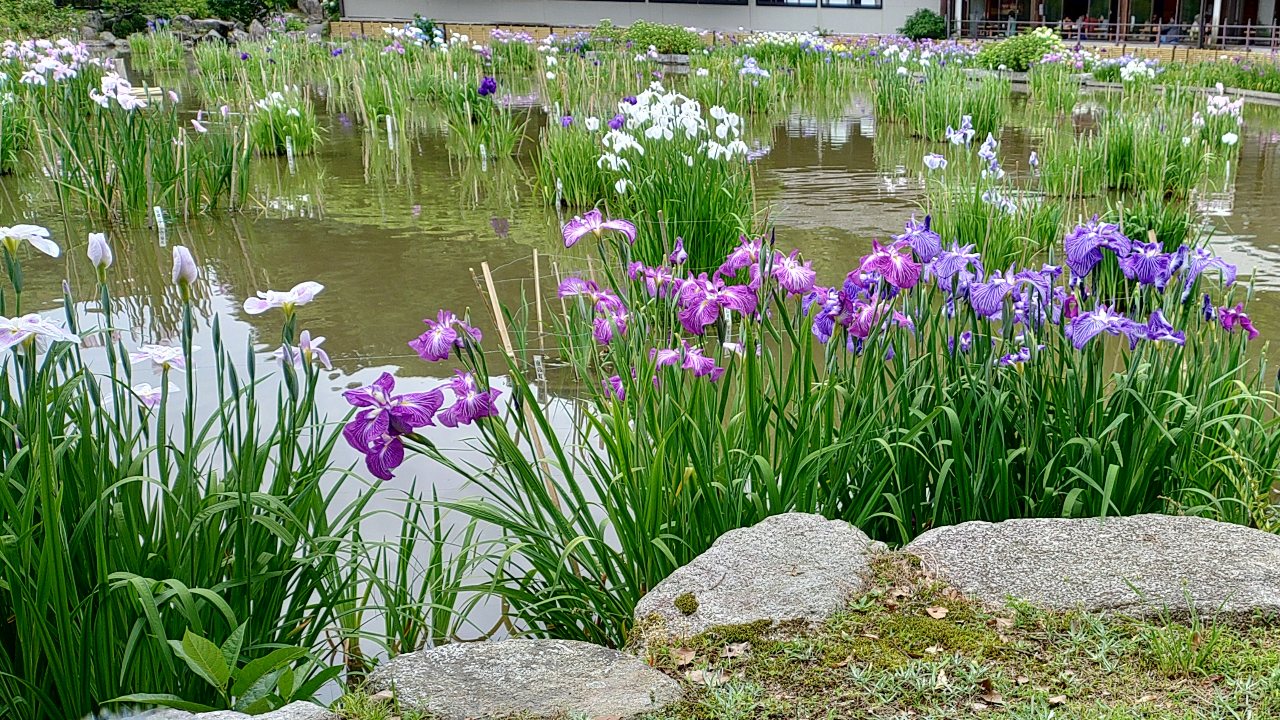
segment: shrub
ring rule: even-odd
[[[208,8],[211,15],[226,19],[232,19],[247,23],[255,19],[259,19],[266,13],[266,9],[261,0],[208,0]]]
[[[53,37],[66,34],[76,27],[79,17],[79,13],[70,8],[57,6],[52,0],[6,0],[0,4],[0,37]]]
[[[898,30],[901,34],[912,40],[929,39],[942,39],[946,37],[946,22],[944,17],[936,12],[925,8],[921,8],[907,18],[903,26]]]
[[[1060,50],[1064,46],[1061,39],[1052,29],[1041,27],[1031,32],[984,45],[975,58],[978,65],[994,69],[1001,68],[1021,72],[1026,71],[1046,54]]]
[[[702,41],[697,33],[679,26],[667,25],[640,20],[632,24],[623,37],[642,50],[653,46],[660,54],[688,54],[702,46]]]

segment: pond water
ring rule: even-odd
[[[396,374],[402,391],[434,388],[453,371],[448,364],[425,364],[405,345],[440,308],[470,312],[488,337],[497,341],[484,297],[475,280],[483,261],[491,264],[501,300],[513,307],[537,296],[532,257],[539,252],[542,294],[554,289],[556,269],[581,261],[565,257],[559,238],[560,217],[542,203],[528,171],[532,141],[513,164],[451,162],[440,135],[425,131],[397,161],[375,152],[367,132],[339,116],[326,117],[327,139],[315,157],[299,159],[293,167],[285,160],[255,160],[251,206],[243,213],[187,220],[168,217],[163,234],[157,226],[110,230],[117,261],[112,277],[124,309],[116,324],[133,329],[126,343],[160,342],[176,337],[177,299],[169,283],[170,245],[187,244],[202,265],[200,365],[212,365],[207,319],[217,312],[231,348],[254,341],[265,367],[271,367],[270,352],[278,345],[279,315],[246,316],[239,304],[256,290],[283,289],[310,279],[327,286],[317,301],[301,310],[300,327],[324,337],[335,368],[323,377],[322,407],[335,420],[347,411],[338,390],[368,383],[384,370]],[[759,200],[768,206],[780,247],[799,246],[828,283],[843,275],[869,247],[870,240],[897,233],[923,200],[924,182],[919,160],[929,146],[895,136],[891,128],[878,128],[866,98],[853,95],[836,112],[784,114],[753,134],[769,151],[756,162]],[[1197,203],[1215,229],[1213,247],[1251,277],[1261,297],[1250,308],[1265,337],[1280,337],[1280,236],[1280,115],[1251,107],[1241,141],[1242,155],[1226,191],[1201,197]],[[64,217],[30,177],[0,177],[0,224],[32,222],[49,226],[66,250],[62,260],[33,259],[25,264],[28,308],[58,310],[64,278],[70,277],[75,297],[92,297],[94,276],[84,253],[86,233],[107,228],[79,217]],[[464,492],[454,477],[414,457],[398,471],[397,486],[434,484],[443,497]],[[1036,132],[1015,124],[1005,132],[1003,154],[1025,157]],[[426,428],[440,447],[465,453],[468,429]],[[547,391],[554,395],[572,394],[552,373]],[[360,456],[341,445],[338,460],[355,464]],[[158,382],[140,367],[135,381]],[[200,405],[211,405],[213,392],[205,392]],[[571,402],[559,417],[568,426]]]

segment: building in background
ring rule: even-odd
[[[814,31],[854,34],[886,34],[896,32],[910,14],[921,8],[942,10],[940,0],[343,0],[343,17],[355,20],[410,20],[416,14],[446,22],[545,25],[593,25],[605,17],[622,26],[639,19],[719,31],[749,30]]]

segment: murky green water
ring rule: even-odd
[[[302,309],[300,327],[322,336],[335,364],[321,401],[335,420],[347,412],[338,390],[367,383],[384,370],[395,373],[403,390],[429,389],[452,371],[448,364],[425,364],[405,345],[437,309],[470,310],[496,351],[500,347],[475,277],[486,260],[492,266],[500,298],[512,308],[537,295],[531,256],[539,251],[542,293],[554,288],[556,270],[582,261],[562,254],[557,213],[541,203],[529,175],[531,142],[514,164],[451,163],[440,136],[427,132],[415,138],[409,151],[393,154],[340,115],[326,118],[328,136],[318,155],[290,165],[286,160],[256,160],[251,208],[242,214],[189,220],[168,218],[163,236],[157,226],[109,230],[118,263],[111,273],[125,310],[115,323],[132,329],[126,343],[161,342],[175,336],[177,300],[168,280],[172,244],[188,245],[204,268],[200,305],[205,319],[218,312],[230,346],[256,341],[265,367],[272,367],[268,354],[277,346],[279,315],[249,317],[239,304],[258,289],[285,289],[302,280],[316,280],[327,287],[316,302]],[[770,151],[756,163],[760,203],[768,205],[780,246],[799,246],[828,282],[844,275],[874,238],[896,233],[924,199],[920,159],[927,147],[878,129],[864,97],[826,102],[841,109],[821,116],[800,112],[780,117],[754,134]],[[1280,171],[1280,114],[1251,108],[1242,137],[1242,155],[1227,191],[1198,198],[1199,206],[1216,228],[1214,248],[1251,277],[1262,296],[1250,309],[1265,337],[1280,337]],[[79,217],[66,218],[38,191],[36,178],[0,177],[0,225],[23,221],[47,225],[67,250],[59,261],[33,257],[26,263],[28,308],[55,310],[61,302],[63,277],[70,277],[75,297],[92,298],[94,277],[84,254],[86,233],[107,228]],[[417,457],[404,466],[396,483],[435,483],[444,495],[458,490],[453,481]],[[1031,138],[1015,125],[1006,131],[1001,155],[1025,157]],[[429,428],[431,437],[443,447],[464,451],[468,429]],[[207,324],[196,343],[206,349],[197,365],[212,365]],[[136,381],[158,382],[139,366]],[[339,458],[354,463],[359,457],[342,447]],[[571,409],[567,402],[559,418],[568,427]],[[554,374],[548,392],[560,395]]]

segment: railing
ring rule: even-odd
[[[1147,23],[1119,24],[1100,20],[1041,22],[998,20],[965,20],[959,23],[959,38],[992,39],[1028,31],[1038,27],[1053,27],[1064,39],[1081,42],[1148,43],[1158,46],[1165,45],[1212,48],[1223,47],[1265,50],[1280,50],[1280,26],[1248,23],[1241,25],[1220,24],[1216,38],[1210,23],[1203,29],[1207,34],[1201,44],[1201,26],[1188,23],[1169,23],[1157,19]]]

